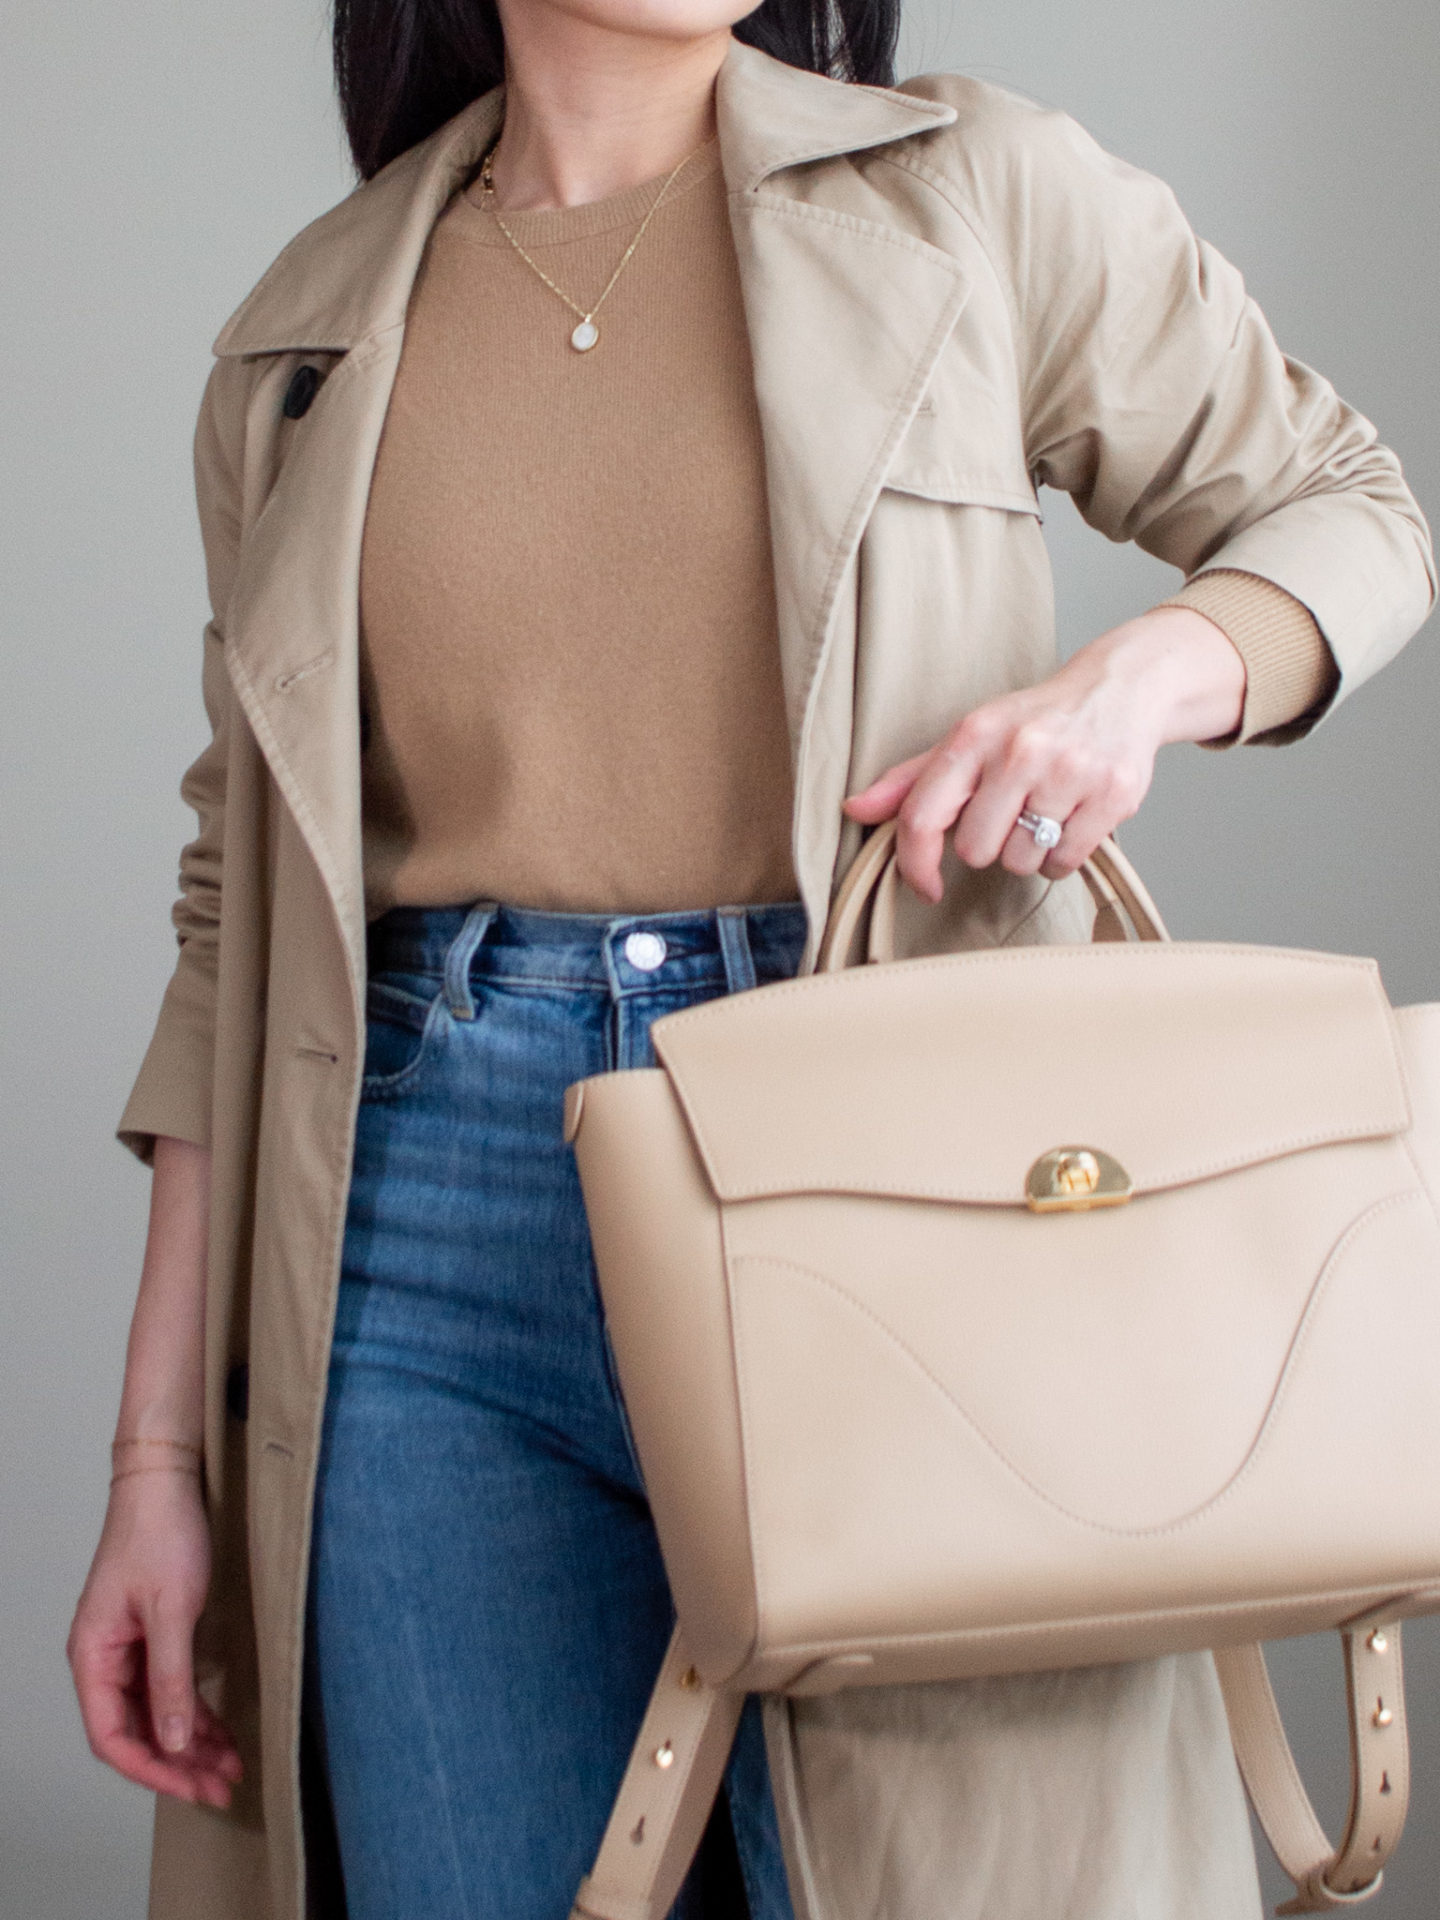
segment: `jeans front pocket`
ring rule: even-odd
[[[420,1080],[422,1068],[434,1048],[439,1022],[446,1017],[443,991],[438,988],[432,993],[417,993],[410,984],[400,985],[398,975],[387,978],[371,978],[367,986],[365,1059],[361,1087],[362,1101],[384,1100],[412,1091]]]

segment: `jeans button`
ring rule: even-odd
[[[653,972],[662,965],[667,955],[667,946],[663,936],[650,931],[636,930],[627,935],[624,947],[625,956],[631,965],[643,972]]]

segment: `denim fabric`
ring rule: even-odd
[[[316,1497],[307,1629],[306,1717],[328,1777],[351,1920],[564,1920],[601,1835],[673,1623],[671,1601],[608,1346],[574,1158],[561,1133],[565,1085],[600,1070],[653,1064],[648,1026],[660,1014],[795,973],[806,931],[799,904],[636,916],[564,915],[483,903],[467,908],[395,909],[371,925],[366,1057]],[[736,1847],[753,1920],[792,1920],[756,1702],[750,1701],[726,1782]],[[721,1906],[697,1869],[676,1909],[689,1919]]]

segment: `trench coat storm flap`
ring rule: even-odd
[[[1237,567],[1273,579],[1312,610],[1341,668],[1338,698],[1382,665],[1423,621],[1435,594],[1427,531],[1389,452],[1320,377],[1282,357],[1233,269],[1194,238],[1165,187],[1104,154],[1066,117],[953,75],[888,90],[849,86],[791,69],[736,41],[718,78],[719,132],[764,437],[785,695],[795,771],[794,858],[809,924],[808,971],[833,887],[859,838],[839,813],[841,798],[981,702],[1053,669],[1056,642],[1036,483],[1068,489],[1092,524],[1182,568]],[[220,336],[196,436],[198,492],[214,616],[205,634],[203,688],[214,737],[181,781],[200,828],[182,854],[178,963],[118,1134],[144,1159],[160,1132],[211,1145],[214,1159],[206,1339],[206,1462],[216,1573],[196,1647],[204,1689],[240,1739],[248,1777],[228,1813],[161,1800],[152,1881],[155,1920],[297,1920],[325,1904],[306,1880],[298,1733],[310,1508],[363,1055],[365,946],[359,812],[358,577],[365,507],[414,279],[431,227],[500,124],[499,91],[476,102],[293,240]],[[954,876],[940,907],[904,899],[900,952],[1088,937],[1090,907],[1080,884],[1018,879],[999,870]],[[323,382],[301,419],[286,418],[283,397],[301,364]]]

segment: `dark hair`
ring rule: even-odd
[[[334,0],[334,64],[343,119],[357,171],[366,180],[503,79],[503,37],[495,0]],[[762,4],[735,27],[736,37],[793,66],[846,81],[885,85],[892,83],[901,0],[762,0]]]

